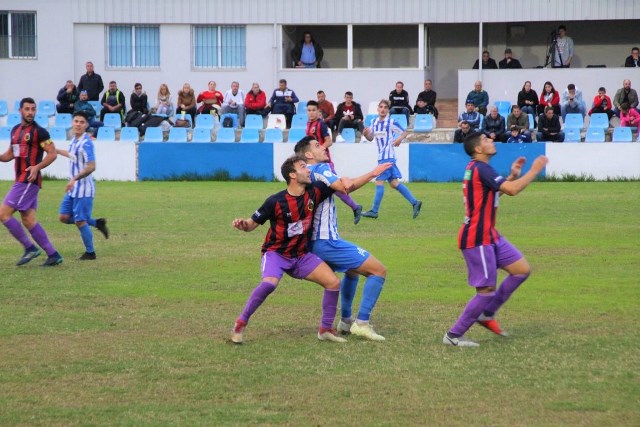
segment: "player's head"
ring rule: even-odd
[[[86,132],[89,125],[88,114],[84,111],[78,111],[73,113],[72,120],[72,130],[74,134],[78,136]]]
[[[494,155],[496,151],[494,142],[484,134],[479,132],[474,132],[466,137],[464,140],[464,147],[465,151],[470,157],[475,159],[479,155],[485,155],[490,156]]]
[[[293,178],[297,182],[303,184],[311,184],[310,172],[306,165],[305,158],[295,154],[294,155],[285,160],[281,167],[281,173],[287,184],[289,184]]]
[[[385,117],[388,115],[390,108],[390,104],[389,100],[385,99],[381,99],[378,104],[377,110],[380,117]]]
[[[328,162],[329,160],[326,150],[313,136],[304,136],[296,145],[294,149],[295,154],[304,158],[308,163],[312,164]]]
[[[310,121],[315,121],[318,117],[318,102],[314,100],[309,100],[307,103],[307,116]]]
[[[35,100],[32,98],[29,97],[21,99],[20,104],[20,109],[21,117],[23,122],[29,124],[33,122],[36,112],[37,108]]]

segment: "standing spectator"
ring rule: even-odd
[[[318,107],[321,113],[323,120],[329,129],[332,130],[336,128],[334,117],[335,119],[335,112],[334,107],[332,102],[326,100],[326,93],[322,90],[317,91],[317,99]]]
[[[561,130],[561,126],[559,116],[555,114],[553,107],[547,106],[544,110],[544,114],[540,114],[538,125],[538,131],[536,135],[537,142],[545,142],[549,141],[554,142],[564,142],[564,134]]]
[[[266,96],[265,92],[261,90],[258,83],[254,82],[251,89],[247,94],[244,101],[245,109],[245,114],[258,114],[265,118],[268,115],[270,110],[266,107],[267,103],[266,100]]]
[[[364,128],[363,120],[364,121],[363,113],[360,106],[357,102],[353,101],[353,93],[347,90],[344,97],[344,102],[338,104],[335,116],[335,120],[338,124],[338,134],[340,134],[344,128],[353,128],[363,132]]]
[[[103,107],[100,113],[100,121],[104,121],[105,114],[110,113],[119,113],[121,117],[121,121],[123,121],[126,108],[125,97],[119,90],[115,81],[111,81],[109,84],[109,88],[103,95],[101,102]]]
[[[518,130],[518,126],[515,125],[510,128],[510,135],[506,142],[509,143],[530,143],[532,142],[529,131],[525,134],[526,133],[521,133],[519,129]]]
[[[459,127],[454,133],[454,137],[453,142],[456,143],[463,143],[465,138],[471,134],[473,133],[473,131],[470,124],[465,120],[464,120],[460,122]]]
[[[546,107],[553,107],[555,115],[560,115],[560,105],[559,107],[560,99],[559,94],[551,82],[547,81],[544,85],[540,96],[538,108],[538,114],[542,114]]]
[[[486,115],[487,111],[487,107],[489,103],[489,96],[487,92],[483,90],[481,81],[476,81],[474,84],[474,90],[470,91],[467,96],[467,100],[473,101],[475,110],[482,115]]]
[[[419,93],[416,102],[414,109],[414,113],[419,114],[432,114],[437,120],[438,116],[438,111],[435,105],[437,97],[437,93],[432,90],[432,80],[426,79],[424,85],[425,90]]]
[[[229,113],[234,113],[238,115],[238,119],[240,127],[244,126],[245,111],[244,102],[244,93],[239,87],[239,83],[235,81],[231,83],[231,88],[227,90],[224,96],[221,112],[222,114]]]
[[[620,111],[620,126],[625,127],[640,127],[640,113],[636,109],[630,108],[628,103],[625,102],[621,104]]]
[[[56,109],[58,113],[67,113],[71,114],[74,110],[74,105],[78,98],[78,93],[77,89],[75,85],[72,80],[67,80],[65,86],[60,89],[57,96],[58,103]]]
[[[612,104],[610,97],[606,94],[606,90],[603,86],[598,89],[598,94],[594,98],[592,107],[588,114],[590,116],[594,113],[603,113],[607,114],[609,120],[613,117]]]
[[[157,95],[156,102],[154,107],[155,111],[155,114],[167,116],[171,116],[174,110],[173,107],[172,98],[169,89],[167,85],[163,83],[160,86]]]
[[[511,109],[511,113],[507,116],[507,128],[511,130],[515,126],[519,133],[525,135],[529,137],[529,142],[531,141],[530,136],[531,135],[529,130],[530,126],[528,114],[523,113],[518,105],[513,105]]]
[[[482,68],[485,69],[498,69],[498,67],[496,61],[490,57],[490,53],[486,50],[482,52]],[[479,69],[479,62],[480,61],[476,60],[473,66],[473,69]]]
[[[323,57],[323,49],[313,38],[310,32],[306,31],[304,34],[302,40],[298,42],[292,50],[291,54],[293,61],[294,67],[299,68],[320,68]]]
[[[624,67],[640,67],[640,49],[637,47],[633,47],[631,51],[631,55],[626,58]]]
[[[88,99],[88,95],[86,90],[80,92],[79,99],[74,105],[74,113],[80,111],[84,111],[87,116],[87,120],[89,124],[89,128],[94,129],[94,136],[97,136],[98,129],[104,125],[101,121],[96,120],[97,113],[94,108],[91,104]]]
[[[198,114],[214,114],[218,115],[220,109],[224,98],[221,92],[216,90],[216,82],[211,80],[208,84],[208,90],[201,92],[198,96],[196,100],[197,103],[202,103],[198,109]]]
[[[458,116],[458,126],[461,127],[462,122],[467,122],[470,126],[472,131],[475,131],[480,125],[481,119],[481,115],[476,111],[474,101],[469,98],[466,102],[466,110]]]
[[[284,79],[280,79],[278,88],[274,90],[268,104],[267,104],[273,114],[285,114],[287,128],[290,128],[293,115],[296,113],[295,103],[300,102],[294,91],[287,87],[287,81]]]
[[[405,114],[408,124],[409,120],[409,117],[413,112],[410,105],[408,92],[404,88],[403,82],[398,81],[394,90],[390,92],[389,97],[390,104],[391,106],[390,110],[390,114]]]
[[[625,102],[629,104],[630,108],[637,109],[639,101],[638,96],[636,90],[631,88],[631,82],[628,78],[623,81],[623,87],[618,90],[615,95],[613,101],[614,109],[613,111],[616,116],[619,116],[619,112],[621,104]]]
[[[78,92],[86,90],[88,95],[88,100],[93,101],[98,101],[100,98],[100,94],[104,88],[103,82],[101,76],[94,72],[94,64],[90,61],[86,63],[86,74],[82,75],[78,84],[77,88]]]
[[[184,113],[190,115],[192,119],[192,123],[196,122],[195,121],[196,107],[196,98],[194,92],[189,83],[184,83],[182,89],[178,93],[176,115]]]
[[[581,90],[577,89],[575,85],[571,83],[567,87],[567,89],[563,91],[561,99],[561,116],[564,122],[567,114],[576,113],[581,114],[584,119],[586,112],[586,106],[583,100]]]
[[[496,106],[491,106],[489,114],[485,118],[483,122],[481,132],[494,141],[505,142],[508,136],[505,131],[505,119],[500,115]]]
[[[574,44],[571,37],[566,36],[567,30],[564,25],[560,25],[557,30],[557,34],[553,56],[553,68],[569,68],[574,54]]]
[[[512,51],[510,48],[506,48],[504,52],[504,59],[499,62],[499,69],[522,69],[521,63],[516,59],[512,57]]]
[[[141,83],[135,83],[134,87],[134,91],[130,94],[130,103],[131,111],[137,111],[144,114],[148,113],[148,98],[146,92],[143,91]]]
[[[532,89],[531,81],[526,81],[523,86],[522,90],[518,93],[518,97],[517,104],[521,109],[523,113],[535,115],[537,114],[537,107],[539,103],[537,92]]]

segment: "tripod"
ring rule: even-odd
[[[550,65],[555,68],[560,68],[564,67],[561,52],[558,48],[557,37],[557,33],[555,30],[550,33],[550,41],[548,45],[547,53],[545,61],[544,68],[546,68]],[[558,66],[555,65],[555,53],[557,50],[560,65]]]

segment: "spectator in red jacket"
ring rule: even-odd
[[[598,88],[598,94],[594,98],[592,107],[588,114],[591,116],[594,113],[603,113],[607,114],[609,121],[613,115],[612,106],[612,102],[610,98],[606,93],[606,89],[603,87]]]
[[[261,90],[259,84],[254,82],[250,91],[246,94],[244,103],[245,109],[246,114],[258,114],[265,118],[269,114],[270,110],[266,106],[266,96],[265,92]]]
[[[551,82],[547,81],[545,84],[540,96],[539,103],[537,107],[538,114],[543,114],[546,107],[552,107],[554,111],[554,114],[559,115],[561,114],[560,107],[560,99],[559,92],[556,90]]]

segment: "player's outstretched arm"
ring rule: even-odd
[[[520,178],[510,181],[505,181],[500,187],[500,191],[513,197],[526,188],[545,167],[548,162],[548,158],[545,156],[539,156],[534,161],[530,170]],[[524,162],[519,159],[515,161],[520,163],[520,169],[524,163]]]
[[[71,157],[68,151],[69,150],[61,149],[56,148],[56,153],[65,157],[69,158]]]
[[[375,168],[371,171],[359,177],[350,179],[351,183],[351,188],[350,186],[349,191],[354,191],[360,188],[375,178],[380,175],[385,171],[393,166],[393,163],[381,163]]]
[[[232,225],[235,228],[242,231],[249,232],[255,230],[258,226],[259,224],[254,221],[250,218],[248,219],[241,218],[237,218],[233,220]]]
[[[12,148],[9,148],[8,150],[0,155],[0,161],[3,162],[8,162],[14,159]]]

